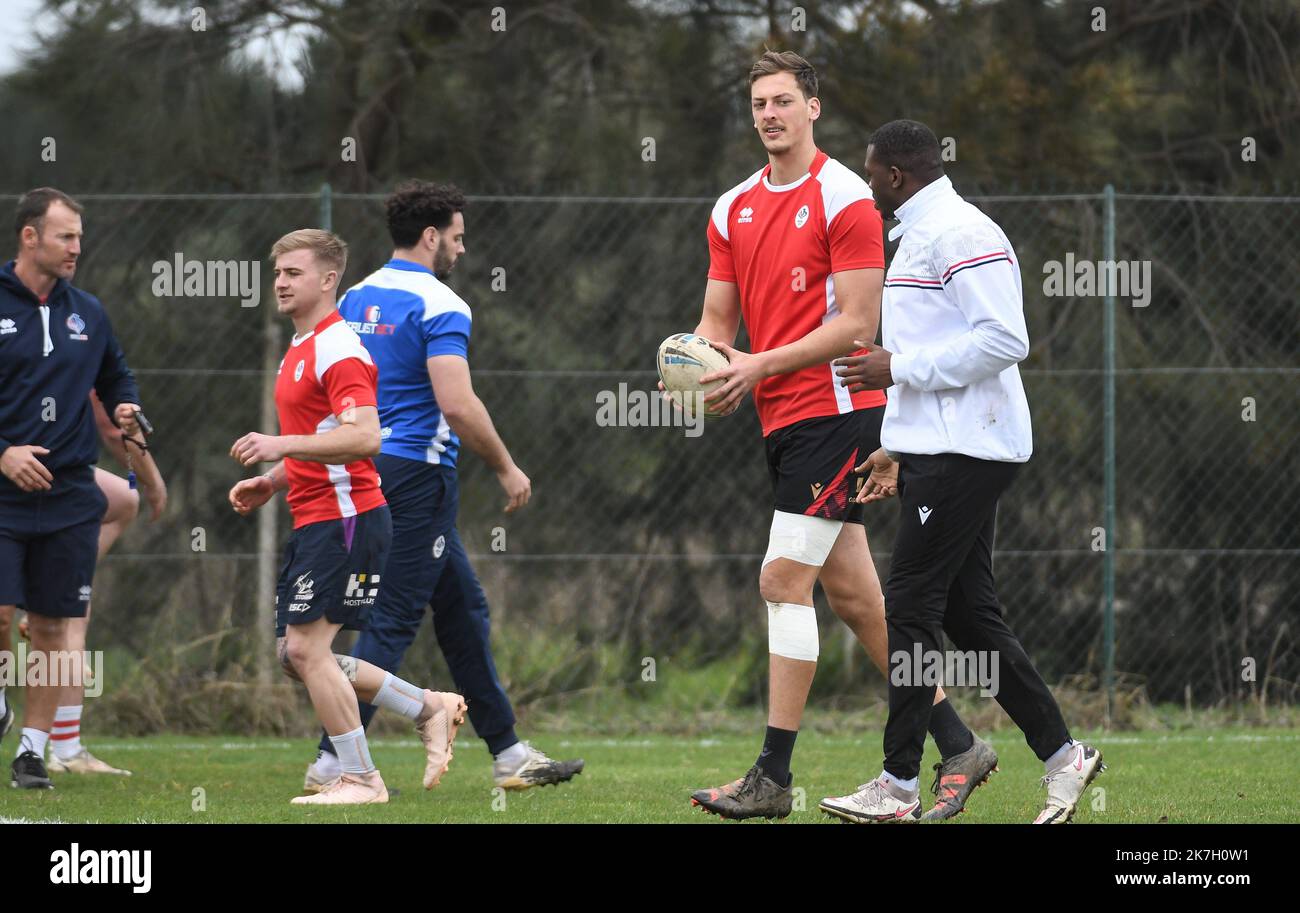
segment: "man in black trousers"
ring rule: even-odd
[[[889,388],[881,446],[858,471],[872,473],[859,496],[864,501],[899,495],[902,514],[884,595],[890,655],[889,705],[883,773],[854,794],[822,800],[822,810],[853,822],[920,819],[918,775],[935,683],[926,671],[946,667],[941,643],[944,631],[961,652],[972,651],[998,674],[991,690],[1046,768],[1047,802],[1034,823],[1069,822],[1084,790],[1103,768],[1101,751],[1071,739],[1057,703],[1003,618],[995,590],[992,556],[997,503],[1033,450],[1030,415],[1017,365],[1029,352],[1019,269],[1013,247],[997,224],[957,194],[943,171],[938,140],[928,126],[901,119],[877,129],[868,148],[866,169],[873,196],[885,219],[899,220],[888,237],[901,240],[887,273],[882,308],[883,347],[858,342],[869,354],[836,360],[837,372],[851,390]],[[943,819],[952,804],[986,779],[998,761],[991,751],[972,775],[938,776],[939,802],[924,818]]]

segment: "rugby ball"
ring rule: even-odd
[[[657,360],[659,378],[670,397],[687,414],[693,416],[697,403],[702,403],[699,396],[713,391],[723,381],[715,381],[705,385],[700,385],[699,378],[729,365],[729,358],[702,336],[682,332],[668,337],[659,346]],[[703,412],[704,417],[715,418],[722,416],[706,408]]]

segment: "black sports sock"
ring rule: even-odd
[[[790,783],[790,773],[789,766],[798,732],[767,726],[763,747],[756,763],[770,779],[783,787]]]
[[[958,715],[946,697],[942,702],[932,707],[929,722],[929,730],[939,749],[942,758],[946,759],[969,749],[973,746],[974,736]]]

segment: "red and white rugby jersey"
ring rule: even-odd
[[[768,351],[799,340],[838,314],[831,274],[858,268],[884,268],[883,225],[866,181],[818,149],[808,174],[792,184],[776,186],[769,183],[770,164],[722,196],[715,205],[707,231],[710,248],[709,278],[738,284],[743,316],[754,352]],[[885,404],[883,391],[868,391],[852,395],[839,384],[829,362],[761,380],[753,392],[764,435],[802,420],[845,413]]]
[[[281,435],[308,435],[324,433],[340,425],[338,415],[351,407],[376,406],[377,370],[355,332],[348,327],[338,311],[333,311],[302,338],[295,336],[279,368],[275,396]],[[351,517],[385,504],[377,472],[370,458],[341,465],[286,458],[284,462],[289,484],[288,501],[295,529],[314,522]]]

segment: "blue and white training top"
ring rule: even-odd
[[[410,261],[393,259],[347,291],[338,306],[346,323],[358,334],[378,369],[378,406],[383,454],[454,467],[461,444],[447,423],[433,393],[426,361],[433,356],[458,355],[466,359],[472,319],[469,306],[425,267]]]

